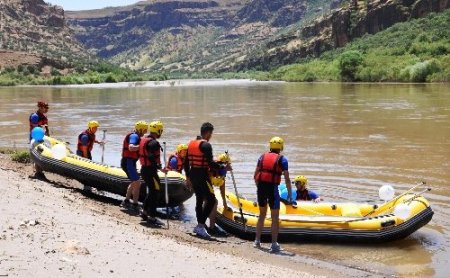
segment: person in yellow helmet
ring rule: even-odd
[[[180,173],[182,172],[184,160],[186,156],[188,147],[186,144],[179,144],[176,149],[175,153],[171,154],[168,159],[168,163],[167,168],[169,170],[176,171]]]
[[[259,248],[261,247],[260,238],[261,240],[261,234],[267,212],[267,205],[269,205],[271,209],[271,230],[272,242],[270,252],[275,253],[281,251],[281,248],[277,241],[279,228],[279,221],[280,197],[278,187],[281,181],[281,176],[284,175],[284,177],[288,193],[288,201],[291,202],[291,183],[288,168],[288,161],[286,157],[280,154],[284,147],[284,140],[279,137],[272,137],[269,142],[269,152],[262,154],[258,160],[254,175],[255,183],[257,187],[257,195],[259,210],[259,215],[256,229],[256,233],[254,247]]]
[[[307,201],[311,200],[316,203],[322,201],[322,199],[318,194],[311,190],[310,190],[306,187],[308,182],[307,178],[303,175],[299,175],[295,177],[294,182],[297,190],[296,191],[296,195],[295,200],[300,200]]]
[[[219,169],[210,169],[210,174],[211,184],[219,188],[221,194],[222,202],[225,211],[228,208],[225,193],[225,183],[227,171],[232,170],[231,163],[231,159],[227,153],[221,153],[215,161],[219,166]],[[211,212],[209,216],[209,227],[207,227],[207,230],[210,235],[217,236],[225,236],[228,234],[218,227],[215,223],[217,207],[217,201],[214,207]]]
[[[90,122],[89,120],[87,127],[88,127],[86,130],[79,134],[78,139],[77,150],[76,152],[79,156],[92,160],[92,157],[91,152],[93,148],[94,143],[101,145],[105,144],[105,142],[96,140],[96,138],[95,134],[97,130],[100,125],[97,121],[91,120]]]
[[[127,189],[126,197],[121,204],[122,207],[129,208],[131,204],[130,203],[130,198],[133,197],[133,202],[132,207],[135,212],[139,213],[139,206],[138,204],[141,184],[139,175],[137,169],[136,164],[139,157],[139,144],[142,136],[147,133],[148,127],[148,123],[144,121],[139,121],[135,123],[135,129],[126,135],[123,142],[121,165],[121,168],[124,170],[131,182]]]
[[[158,169],[167,174],[167,169],[162,169],[161,162],[161,146],[157,139],[159,139],[163,132],[163,124],[159,121],[154,121],[149,124],[149,135],[141,138],[139,145],[139,159],[142,166],[141,171],[141,175],[146,185],[149,192],[144,202],[143,209],[141,215],[142,219],[152,226],[161,226],[165,224],[157,218],[157,203],[159,198],[161,183],[158,174]]]

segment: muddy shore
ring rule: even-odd
[[[252,243],[233,237],[219,238],[215,241],[206,241],[190,235],[194,223],[183,223],[179,221],[171,221],[169,230],[151,228],[142,223],[139,217],[125,213],[117,206],[120,201],[95,194],[86,194],[81,191],[82,186],[76,181],[46,172],[48,182],[28,179],[33,170],[31,164],[22,164],[11,161],[10,156],[1,154],[0,159],[0,193],[3,197],[0,206],[0,277],[47,277],[51,276],[86,277],[109,275],[107,277],[131,276],[138,277],[159,275],[163,277],[204,277],[208,276],[225,277],[249,275],[253,277],[285,276],[306,277],[349,277],[374,276],[369,271],[356,269],[291,253],[287,250],[279,254],[272,254],[252,248]]]

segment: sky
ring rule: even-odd
[[[56,5],[62,6],[64,10],[68,11],[75,10],[83,10],[96,9],[103,8],[109,6],[124,6],[132,4],[140,1],[138,0],[43,0],[46,2],[51,4]]]

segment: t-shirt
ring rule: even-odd
[[[129,138],[128,142],[129,144],[138,145],[139,141],[140,138],[138,134],[134,133],[130,135]]]

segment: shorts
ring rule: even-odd
[[[124,171],[129,179],[132,181],[138,181],[139,179],[139,175],[137,171],[137,167],[136,166],[137,160],[132,159],[128,158],[122,158],[121,161],[121,167]]]
[[[268,204],[271,209],[280,209],[280,197],[278,189],[278,185],[273,184],[264,182],[259,182],[257,186],[257,194],[258,206],[260,207],[264,207]]]

